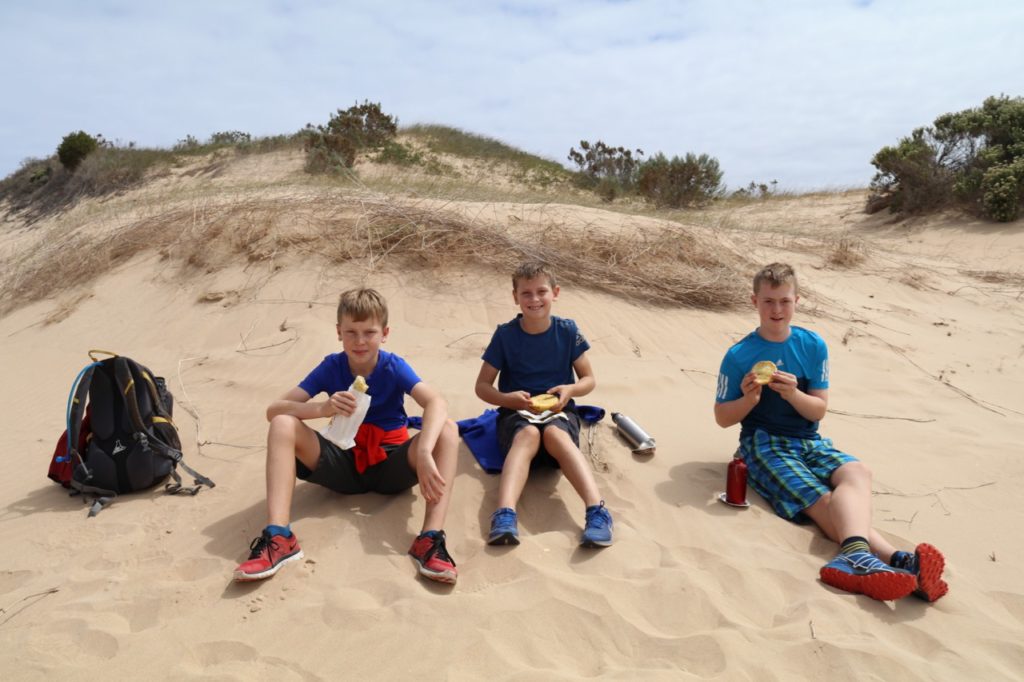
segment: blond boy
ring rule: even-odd
[[[750,485],[769,502],[780,517],[792,520],[804,515],[814,521],[830,539],[840,544],[840,553],[820,570],[821,581],[838,588],[882,600],[897,599],[913,593],[931,602],[944,595],[949,588],[941,577],[945,560],[934,546],[920,543],[913,554],[898,550],[871,526],[871,472],[861,461],[834,448],[830,439],[818,435],[818,424],[827,412],[829,387],[828,353],[826,344],[815,332],[790,324],[799,299],[796,274],[788,264],[771,263],[754,276],[751,300],[759,316],[759,327],[729,349],[721,365],[714,412],[717,423],[724,428],[741,423],[740,451],[748,468]],[[752,370],[756,362],[771,361],[777,368],[765,385]]]
[[[454,583],[457,577],[456,565],[447,551],[443,529],[455,474],[458,438],[456,425],[447,418],[447,404],[438,392],[420,379],[404,359],[381,348],[389,336],[387,304],[381,295],[373,289],[353,289],[340,294],[336,330],[344,351],[330,354],[299,383],[267,407],[269,425],[266,473],[267,497],[267,528],[251,543],[249,559],[238,566],[233,574],[240,582],[272,577],[285,563],[300,559],[304,555],[290,526],[291,505],[296,477],[345,494],[376,493],[398,494],[418,483],[427,504],[422,529],[409,550],[422,576],[439,582]],[[353,414],[357,400],[349,388],[357,375],[365,377],[372,403],[355,438],[355,448],[343,449],[307,425],[305,420]],[[411,439],[406,429],[405,395],[410,395],[423,409],[422,431]],[[313,401],[321,392],[326,398]]]

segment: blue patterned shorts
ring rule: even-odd
[[[844,464],[859,461],[854,457],[835,449],[830,438],[803,439],[771,435],[758,428],[753,436],[740,439],[740,450],[748,469],[748,484],[770,504],[778,516],[790,520],[795,520],[801,512],[814,504],[823,495],[831,491],[829,480],[834,471]]]

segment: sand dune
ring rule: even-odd
[[[820,330],[832,351],[831,410],[821,429],[841,447],[864,458],[875,474],[874,522],[897,545],[932,542],[946,553],[951,593],[939,602],[882,603],[832,590],[817,581],[817,570],[835,548],[811,527],[784,523],[754,494],[752,508],[741,512],[715,502],[738,433],[714,425],[712,406],[718,362],[727,346],[756,325],[754,311],[709,312],[653,306],[566,285],[555,312],[575,319],[590,339],[598,387],[586,402],[629,414],[658,439],[654,458],[634,457],[606,421],[596,427],[591,455],[600,487],[615,516],[615,545],[598,553],[576,547],[584,508],[565,480],[550,471],[531,478],[520,507],[523,544],[513,549],[487,547],[484,539],[499,480],[483,472],[463,445],[447,532],[461,576],[454,590],[419,580],[406,551],[423,513],[420,495],[343,497],[299,483],[293,519],[307,557],[262,584],[232,584],[230,574],[264,524],[264,407],[338,345],[332,328],[336,293],[357,283],[378,287],[392,303],[389,344],[447,397],[453,418],[472,417],[485,408],[471,391],[482,351],[494,326],[515,314],[507,274],[464,266],[426,271],[397,264],[322,267],[297,258],[186,276],[151,252],[134,257],[90,284],[17,308],[0,319],[4,389],[0,396],[9,465],[0,482],[0,511],[7,544],[0,574],[0,668],[9,680],[79,679],[100,674],[109,679],[651,679],[1010,680],[1024,677],[1024,590],[1020,589],[1024,410],[1019,388],[1024,382],[1024,235],[1017,226],[978,225],[957,216],[899,224],[858,212],[864,198],[856,192],[751,204],[694,218],[757,261],[788,260],[797,266],[808,292],[796,323]],[[168,378],[187,460],[218,483],[191,500],[152,492],[126,496],[95,518],[44,475],[62,421],[67,391],[91,347],[133,356]],[[844,236],[855,241],[865,260],[850,269],[827,265],[828,252]],[[36,238],[28,230],[11,228],[1,242],[7,258]],[[530,215],[534,207],[501,206],[465,210]],[[630,217],[588,208],[612,226]]]

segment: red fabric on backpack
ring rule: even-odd
[[[68,434],[66,428],[58,440],[49,466],[48,477],[66,488],[70,488],[70,482],[72,478],[73,467],[68,449]],[[89,406],[87,406],[86,412],[83,418],[78,441],[77,449],[80,454],[84,454],[91,432]]]

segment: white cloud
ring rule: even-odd
[[[7,4],[0,9],[0,58],[6,66],[6,96],[0,104],[0,174],[14,170],[23,157],[51,154],[63,135],[79,128],[144,145],[168,146],[189,133],[204,138],[216,130],[238,129],[257,134],[288,133],[363,99],[380,102],[403,123],[436,122],[467,128],[560,161],[582,138],[670,154],[703,151],[719,158],[731,186],[774,179],[792,188],[867,184],[872,153],[943,113],[976,106],[993,94],[1024,95],[1024,48],[1015,33],[1024,22],[1024,5],[1015,1],[974,3],[911,1],[687,2],[564,0],[557,2],[393,2],[380,4],[317,2],[201,2],[190,0],[162,6],[127,2]]]

